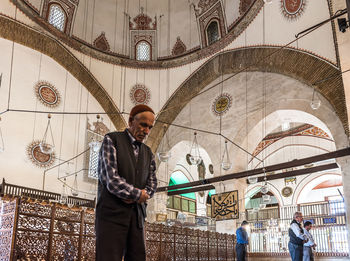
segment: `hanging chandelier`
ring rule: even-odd
[[[198,144],[196,136],[197,134],[198,133],[194,132],[194,138],[189,154],[190,154],[189,159],[192,165],[198,165],[202,162],[202,158],[201,158]]]
[[[66,204],[68,200],[68,195],[66,185],[66,178],[64,178],[64,180],[61,193],[59,201],[59,203],[64,204]]]
[[[43,137],[39,145],[41,152],[45,154],[49,154],[53,153],[55,147],[54,142],[51,125],[50,122],[51,118],[51,114],[48,114],[48,121],[46,129]],[[49,143],[47,137],[48,139],[47,135],[49,130],[50,130],[51,140],[52,144]]]
[[[71,188],[71,192],[72,196],[77,197],[79,194],[78,189],[77,174],[75,174],[73,185],[72,190]]]
[[[167,151],[164,144],[166,141],[169,149],[169,145],[168,134],[166,132],[166,125],[163,126],[164,130],[164,133],[165,139],[162,140],[160,146],[160,147],[157,153],[158,159],[162,162],[167,162],[171,156],[171,153],[168,149]]]
[[[232,165],[231,160],[230,162],[228,151],[227,144],[227,140],[225,140],[225,146],[223,154],[222,159],[221,165],[222,169],[226,171],[231,169]]]
[[[257,183],[258,179],[259,178],[255,176],[251,176],[247,178],[249,183],[249,184],[253,184]]]

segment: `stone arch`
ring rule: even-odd
[[[162,130],[164,122],[171,124],[186,105],[191,100],[207,86],[212,82],[223,74],[235,74],[243,72],[243,68],[247,67],[250,72],[260,71],[281,74],[295,79],[309,86],[314,86],[332,106],[342,124],[346,134],[349,134],[348,120],[341,71],[331,63],[313,54],[307,52],[292,48],[277,49],[277,47],[272,47],[260,46],[262,47],[241,48],[232,50],[218,54],[209,60],[199,68],[181,84],[164,106],[158,116],[157,121],[149,137],[147,142],[155,152],[163,136]],[[316,82],[320,79],[327,79],[331,76],[331,80],[327,80],[320,82]]]
[[[126,127],[126,123],[115,103],[103,87],[85,66],[65,47],[52,37],[41,33],[10,18],[4,16],[0,16],[0,37],[28,47],[38,51],[50,57],[71,73],[91,94],[98,102],[110,118],[117,130],[121,130]]]

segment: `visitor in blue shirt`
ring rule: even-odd
[[[247,244],[249,244],[247,231],[248,223],[247,221],[243,221],[241,225],[236,231],[236,242],[237,240],[236,247],[236,251],[237,261],[244,261],[246,260],[247,250]]]

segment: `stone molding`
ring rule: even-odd
[[[91,94],[101,106],[103,110],[107,113],[117,130],[121,130],[126,127],[126,123],[115,103],[106,91],[102,86],[89,71],[71,52],[55,39],[39,32],[25,25],[6,16],[0,15],[0,37],[17,43],[33,49],[42,53],[50,57],[71,73]]]
[[[230,25],[227,34],[218,41],[207,47],[199,49],[195,48],[194,47],[193,52],[189,52],[185,55],[177,56],[164,57],[161,59],[149,61],[139,61],[132,59],[125,55],[111,52],[102,51],[94,47],[93,45],[75,37],[74,35],[70,36],[56,29],[47,22],[46,20],[39,16],[33,7],[23,0],[10,0],[27,16],[46,30],[66,44],[80,52],[105,62],[132,68],[139,68],[156,69],[177,67],[185,65],[205,58],[216,53],[229,44],[241,34],[257,16],[264,4],[264,0],[255,0],[245,14],[243,15]]]
[[[158,115],[156,123],[147,141],[148,144],[155,152],[162,138],[164,123],[171,124],[188,102],[210,83],[219,77],[223,74],[237,74],[244,71],[242,67],[242,61],[248,61],[243,66],[249,68],[249,71],[263,71],[285,75],[295,79],[311,87],[315,86],[318,92],[324,96],[332,106],[340,120],[347,135],[349,135],[348,119],[345,98],[343,82],[341,73],[337,67],[329,62],[302,50],[298,50],[291,48],[257,46],[248,48],[241,48],[217,54],[205,63],[199,68],[182,83],[163,107]],[[330,80],[316,83],[321,79],[325,79],[331,76]]]

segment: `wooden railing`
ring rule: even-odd
[[[70,208],[66,205],[44,201],[35,200],[4,195],[0,200],[0,231],[1,235],[0,246],[0,260],[95,260],[94,208],[76,207]],[[188,228],[147,223],[145,230],[147,261],[194,260],[214,260],[231,261],[235,260],[234,246],[235,242],[235,236],[213,232],[196,230]]]
[[[6,183],[4,179],[3,180],[0,186],[0,196],[2,195],[6,195],[22,197],[28,197],[28,198],[41,200],[60,201],[61,197],[61,195],[57,193],[46,191],[30,188],[16,185],[12,184]],[[80,198],[76,197],[68,196],[66,204],[73,206],[83,206],[93,208],[95,207],[95,200],[92,200]]]

